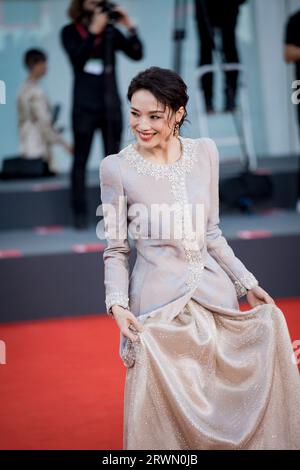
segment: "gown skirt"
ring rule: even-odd
[[[126,341],[121,356],[126,368],[124,398],[123,449],[172,450],[185,450],[300,449],[300,377],[295,354],[284,315],[275,304],[262,304],[245,311],[202,304],[188,294],[164,306],[138,317],[145,329],[138,334],[138,342]]]

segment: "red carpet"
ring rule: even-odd
[[[77,318],[59,319],[4,325],[0,325],[0,339],[6,342],[6,364],[0,365],[0,422],[0,449],[122,449],[123,407],[123,392],[125,369],[118,354],[119,342],[119,331],[113,320],[104,315]],[[288,324],[292,340],[300,339],[300,299],[277,300],[277,304],[285,314]]]

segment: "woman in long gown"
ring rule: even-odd
[[[219,228],[219,155],[214,141],[208,138],[191,139],[180,136],[179,131],[186,117],[187,89],[181,77],[171,70],[152,67],[140,73],[131,81],[127,95],[131,105],[130,126],[137,143],[128,145],[118,153],[107,156],[100,164],[101,195],[107,243],[103,253],[107,313],[113,317],[120,329],[120,355],[126,368],[123,449],[300,449],[300,378],[284,314],[254,276],[235,255]],[[128,231],[135,241],[137,256],[133,270],[129,275],[129,252]],[[239,310],[239,299],[245,295],[251,307],[248,311]]]

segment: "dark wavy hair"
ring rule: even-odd
[[[186,108],[189,97],[187,93],[187,86],[179,74],[169,69],[153,66],[139,73],[131,80],[127,93],[127,99],[131,102],[132,95],[137,91],[143,89],[150,91],[156,98],[159,102],[168,107],[175,112],[182,106],[184,107],[184,114],[179,124],[179,129],[185,121],[191,122],[187,118],[187,113]]]
[[[83,6],[84,0],[72,0],[67,12],[69,17],[75,22],[79,21],[82,17],[83,13]]]
[[[23,62],[25,67],[29,70],[30,70],[37,64],[41,62],[46,62],[47,60],[47,54],[43,51],[39,49],[30,49],[25,52],[25,53],[23,57]]]

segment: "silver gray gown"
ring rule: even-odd
[[[117,154],[109,155],[100,162],[101,197],[105,223],[107,244],[103,253],[107,313],[111,316],[111,305],[118,304],[129,309],[144,326],[144,331],[138,334],[138,342],[132,342],[120,333],[120,356],[126,368],[123,449],[177,450],[192,449],[300,449],[300,377],[284,314],[275,304],[261,304],[246,311],[239,310],[239,299],[259,282],[235,255],[219,228],[219,154],[214,141],[208,138],[191,139],[179,136],[183,152],[179,160],[167,165],[155,163],[141,156],[131,143]],[[182,238],[172,236],[172,224],[169,217],[148,217],[154,205],[160,208],[173,207],[183,228]],[[137,256],[132,273],[128,272],[130,247],[127,234],[133,233]],[[159,235],[162,227],[171,228],[169,237]],[[198,224],[197,211],[200,206],[202,224]]]

